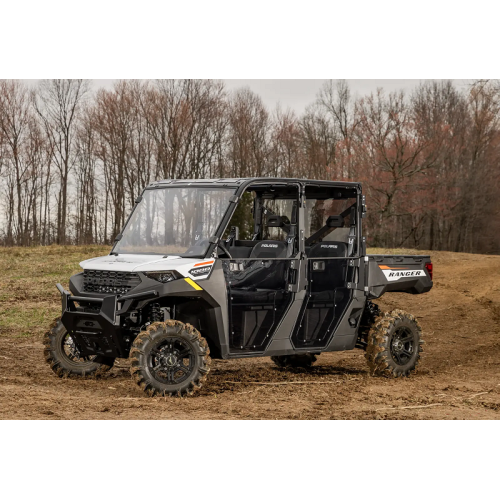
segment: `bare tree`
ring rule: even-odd
[[[77,132],[78,120],[82,107],[89,93],[90,87],[89,81],[80,79],[74,80],[57,80],[42,80],[35,95],[34,102],[35,107],[44,125],[45,131],[54,151],[54,162],[60,177],[60,189],[58,197],[57,218],[57,243],[62,244],[66,243],[66,226],[68,211],[68,193],[69,175],[75,161],[75,141]]]
[[[130,162],[129,158],[134,132],[134,110],[131,89],[131,83],[126,81],[119,81],[111,91],[101,89],[97,94],[93,125],[97,134],[98,139],[96,154],[103,165],[107,188],[112,202],[112,231],[114,237],[118,234],[125,221],[127,178]]]
[[[310,178],[317,178],[326,177],[332,179],[336,179],[341,178],[340,173],[335,170],[335,155],[337,143],[337,138],[333,127],[324,109],[317,102],[307,108],[299,123],[301,132],[300,137],[300,145],[304,158],[303,167],[304,171],[303,176]]]
[[[324,85],[320,91],[318,97],[317,102],[325,111],[332,125],[332,129],[335,136],[336,151],[334,159],[339,177],[347,179],[352,178],[353,144],[353,137],[355,133],[357,124],[353,100],[352,100],[350,88],[345,80],[329,80]]]
[[[248,88],[244,88],[235,92],[230,101],[229,112],[228,147],[227,156],[229,175],[236,177],[263,176],[268,174],[268,162],[270,151],[270,141],[271,123],[269,114],[260,97]]]
[[[168,178],[184,177],[189,178],[198,178],[220,168],[221,162],[221,144],[227,121],[225,113],[226,105],[224,87],[221,82],[209,80],[159,80],[147,86],[141,100],[143,116],[147,124],[148,132],[155,142],[155,152],[158,170],[156,175]]]
[[[284,111],[278,106],[273,117],[272,123],[271,140],[271,175],[278,177],[298,177],[303,174],[302,167],[302,156],[300,146],[300,140],[301,132],[299,122],[294,112],[289,109]]]
[[[23,232],[24,227],[23,206],[24,183],[28,174],[29,164],[22,153],[29,135],[30,120],[32,120],[28,89],[19,81],[11,80],[9,81],[0,81],[0,127],[5,145],[3,163],[8,165],[7,173],[8,195],[8,203],[7,242],[23,245],[27,244],[27,234]]]

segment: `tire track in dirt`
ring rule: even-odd
[[[453,290],[473,300],[490,313],[495,321],[500,321],[500,264],[496,257],[486,256],[484,257],[492,262],[475,261],[474,265],[464,265],[461,271],[461,276],[460,285],[468,285],[464,288],[445,282],[441,285],[449,290]],[[500,324],[498,330],[500,333]]]

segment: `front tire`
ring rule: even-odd
[[[372,327],[368,335],[368,343],[365,355],[372,375],[377,375],[398,377],[407,376],[416,371],[422,349],[421,327],[414,316],[401,310],[395,310],[380,317]]]
[[[93,356],[87,357],[81,356],[79,351],[62,323],[60,318],[56,318],[51,325],[50,330],[44,334],[44,353],[45,359],[55,374],[59,377],[78,377],[83,378],[91,376],[98,376],[110,370],[114,363],[115,359],[101,356]]]
[[[135,339],[130,353],[132,377],[148,396],[181,396],[190,394],[199,389],[205,380],[210,368],[211,361],[207,342],[195,328],[188,324],[173,320],[165,322],[156,322],[149,326],[146,331],[141,332]]]

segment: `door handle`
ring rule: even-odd
[[[325,271],[325,262],[323,261],[313,261],[312,264],[312,269],[314,272],[321,271]]]

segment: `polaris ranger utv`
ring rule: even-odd
[[[321,352],[364,349],[371,373],[407,377],[418,365],[422,343],[420,326],[412,315],[399,310],[383,314],[372,301],[387,292],[426,293],[432,288],[432,266],[429,256],[367,255],[361,222],[366,212],[365,200],[359,183],[263,178],[203,180],[168,180],[151,183],[138,199],[110,254],[81,262],[82,272],[70,278],[70,293],[57,284],[62,297],[62,316],[45,336],[45,358],[57,376],[94,376],[110,369],[116,358],[131,358],[131,375],[148,395],[188,395],[201,386],[209,371],[211,357],[221,359],[268,356],[280,367],[310,367]]]

